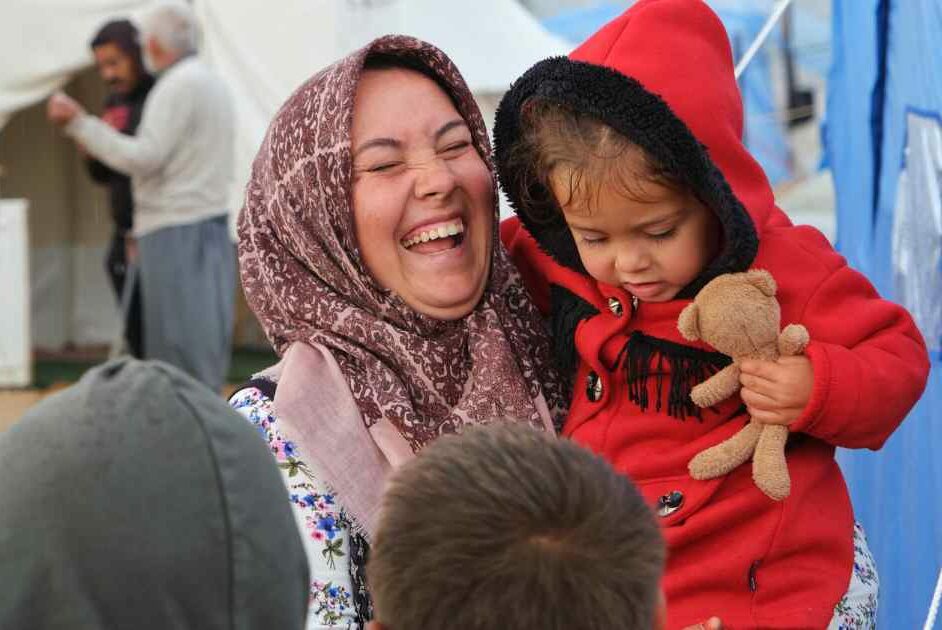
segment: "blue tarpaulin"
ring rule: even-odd
[[[942,5],[936,0],[833,0],[833,64],[830,77],[825,137],[826,155],[834,176],[837,204],[838,247],[854,267],[866,273],[884,296],[901,302],[913,312],[932,352],[933,369],[925,396],[880,452],[843,451],[838,455],[853,498],[856,514],[866,529],[881,577],[879,628],[922,628],[942,561],[942,458],[936,449],[942,450],[942,372],[940,366],[938,322],[942,298],[938,253],[942,240],[942,105]]]

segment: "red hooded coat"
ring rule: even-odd
[[[495,149],[502,185],[520,216],[502,224],[502,236],[541,308],[552,313],[559,359],[573,359],[575,389],[564,434],[605,457],[637,484],[660,515],[670,552],[664,583],[668,604],[668,628],[682,628],[717,614],[732,628],[825,628],[849,584],[853,560],[853,512],[841,472],[834,459],[834,446],[878,449],[904,417],[924,389],[929,364],[923,340],[906,310],[879,297],[866,278],[850,268],[818,231],[794,226],[776,206],[767,177],[742,144],[743,113],[727,35],[716,15],[701,0],[641,0],[565,58],[545,59],[516,81],[500,105],[495,130]],[[525,183],[511,156],[520,134],[520,110],[531,97],[556,101],[603,120],[678,174],[718,216],[725,232],[720,254],[673,302],[640,304],[621,288],[598,283],[584,271],[572,238],[561,219],[537,220],[536,198],[555,204],[547,193]],[[748,421],[739,395],[699,414],[689,401],[690,388],[725,362],[705,344],[685,342],[677,330],[677,316],[704,284],[717,275],[753,268],[770,270],[777,283],[783,324],[802,323],[813,339],[807,351],[814,370],[813,395],[802,416],[792,425],[787,457],[792,486],[789,498],[775,503],[754,486],[749,463],[721,478],[699,482],[688,475],[687,464],[695,454],[735,434]],[[521,185],[531,186],[523,212]]]

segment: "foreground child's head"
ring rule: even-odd
[[[494,425],[439,439],[393,476],[384,499],[382,519],[372,549],[367,572],[377,617],[372,629],[449,628],[453,630],[484,630],[502,628],[532,630],[580,628],[584,630],[647,629],[660,627],[663,612],[659,586],[664,560],[664,545],[650,509],[630,482],[599,458],[575,445],[523,426]]]
[[[696,197],[680,176],[659,164],[626,137],[590,115],[548,101],[534,100],[527,104],[522,113],[522,136],[513,150],[515,165],[526,173],[520,193],[524,199],[534,184],[552,193],[556,210],[561,213],[569,227],[585,270],[598,281],[623,288],[643,301],[658,302],[669,301],[697,277],[719,250],[721,228],[715,214]]]
[[[302,630],[306,618],[309,572],[303,547],[274,458],[255,430],[216,393],[169,364],[121,359],[88,370],[79,382],[41,401],[0,437],[0,585],[0,628],[26,630],[109,630],[117,628],[199,630],[218,628]]]

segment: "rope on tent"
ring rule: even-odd
[[[792,1],[793,0],[779,0],[778,4],[773,8],[772,12],[753,42],[735,67],[735,76],[738,80],[742,73],[765,42],[771,32]]]
[[[923,630],[930,630],[934,627],[940,604],[940,599],[942,599],[942,569],[940,569],[939,577],[937,581],[936,586],[925,625]]]

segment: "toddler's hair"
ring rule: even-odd
[[[561,208],[572,204],[591,212],[597,203],[600,190],[604,184],[615,186],[617,191],[627,198],[643,202],[652,200],[645,184],[654,183],[676,192],[688,192],[689,187],[678,174],[670,172],[640,147],[622,134],[593,116],[579,112],[567,106],[543,99],[532,99],[524,105],[521,114],[522,133],[519,140],[510,150],[510,166],[522,174],[516,194],[529,218],[539,222],[552,221]],[[568,184],[564,193],[557,198],[553,196],[551,180],[558,175],[568,176]],[[636,156],[641,159],[627,159]]]

